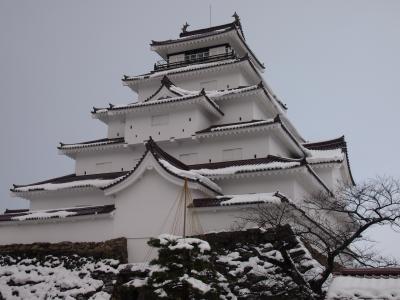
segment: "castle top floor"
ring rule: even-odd
[[[189,25],[187,23],[183,25],[179,38],[160,41],[152,41],[150,48],[163,58],[154,64],[154,71],[166,70],[180,67],[196,63],[214,62],[219,60],[241,58],[239,57],[249,56],[258,70],[262,72],[265,66],[260,62],[247,44],[245,38],[239,16],[235,13],[233,22],[221,25],[194,30],[188,30]]]

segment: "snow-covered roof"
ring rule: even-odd
[[[176,103],[180,103],[184,102],[189,103],[187,104],[196,102],[205,103],[207,107],[215,113],[221,115],[225,115],[220,109],[218,104],[208,97],[203,89],[195,94],[179,95],[179,96],[160,99],[156,100],[148,101],[137,102],[125,105],[111,105],[107,108],[95,108],[94,106],[92,113],[95,114],[105,114],[112,111],[113,112],[124,111],[129,110],[129,111],[146,108],[151,106],[170,105]]]
[[[101,173],[97,174],[85,175],[80,175],[72,174],[60,177],[58,177],[35,183],[26,185],[14,185],[10,190],[14,193],[26,193],[44,191],[54,191],[77,188],[102,188],[118,180],[125,175],[127,171],[125,172]]]
[[[67,208],[63,208],[47,210],[40,210],[32,211],[28,210],[21,212],[10,212],[0,215],[0,222],[23,221],[39,220],[50,219],[61,219],[69,217],[104,214],[110,213],[115,210],[115,205],[104,205],[102,206],[83,206]]]
[[[122,145],[126,144],[124,138],[122,137],[120,138],[106,138],[89,141],[76,143],[71,143],[69,144],[60,142],[60,144],[57,148],[60,150],[72,150],[86,148],[96,147],[100,146],[117,145]]]
[[[400,300],[400,268],[370,268],[366,269],[346,269],[334,274],[333,278],[328,290],[326,300],[337,300],[341,299],[352,300],[362,300],[366,299],[371,300],[379,300],[383,299]]]
[[[273,193],[255,193],[247,194],[225,195],[218,196],[211,198],[201,198],[193,199],[192,207],[204,207],[225,206],[248,205],[260,204],[265,203],[280,203],[283,201],[288,201],[286,197],[278,192]]]
[[[159,53],[162,57],[166,58],[165,48],[169,48],[173,45],[175,50],[179,44],[184,45],[188,44],[193,45],[195,42],[197,45],[203,41],[208,40],[208,41],[212,40],[219,44],[215,41],[219,38],[228,35],[234,39],[236,45],[238,46],[249,54],[259,66],[259,67],[263,69],[266,67],[259,60],[251,49],[246,42],[242,28],[239,18],[235,18],[233,22],[216,26],[208,27],[190,31],[186,29],[180,34],[179,38],[175,39],[171,39],[160,41],[152,41],[151,46],[152,50],[154,50]],[[174,54],[172,52],[168,54]],[[174,52],[176,53],[176,49]]]
[[[251,68],[253,68],[256,74],[260,75],[254,66],[251,60],[247,55],[243,57],[234,59],[227,59],[214,62],[209,62],[205,61],[204,63],[198,63],[185,66],[177,68],[164,70],[160,71],[152,71],[152,72],[136,76],[127,76],[125,75],[122,81],[127,83],[136,81],[141,80],[152,79],[162,77],[166,75],[172,75],[181,73],[194,71],[206,69],[223,66],[241,63],[242,62],[248,62]]]
[[[276,123],[277,122],[273,119],[268,119],[270,120],[256,120],[241,122],[232,123],[224,124],[213,125],[205,129],[196,132],[196,134],[202,134],[219,132],[224,131],[241,129],[248,128],[264,126],[269,125]]]
[[[303,143],[302,145],[305,149],[305,152],[307,156],[307,162],[312,164],[316,164],[336,162],[343,162],[345,159],[352,184],[355,184],[355,182],[351,171],[349,157],[347,148],[347,144],[343,135],[341,137],[329,140],[323,140],[325,141]]]
[[[261,158],[242,160],[219,162],[202,164],[190,165],[188,166],[192,171],[202,175],[212,177],[210,178],[215,178],[238,174],[252,172],[258,172],[274,170],[278,170],[289,169],[299,167],[303,165],[304,161],[298,159],[294,159],[284,158],[272,155],[268,155],[268,156]]]

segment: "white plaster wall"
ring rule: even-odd
[[[127,123],[125,135],[126,142],[130,144],[142,143],[143,141],[148,140],[150,135],[155,141],[169,140],[172,138],[188,138],[197,131],[205,128],[210,122],[206,112],[197,104],[189,106],[173,107],[173,109],[165,110],[157,110],[155,109],[150,112],[147,111],[142,114],[131,114],[127,116]],[[169,121],[165,124],[155,125],[152,124],[152,116],[166,115]]]
[[[133,148],[128,147],[124,148],[115,148],[108,150],[97,151],[83,152],[78,153],[76,157],[76,161],[75,170],[77,175],[85,175],[85,171],[87,175],[93,174],[124,171],[132,169],[140,158],[144,150],[144,147]]]
[[[112,119],[108,121],[108,132],[107,137],[110,138],[114,138],[123,137],[124,135],[124,131],[125,123],[123,120],[117,119]]]
[[[173,209],[168,218],[168,214],[181,193],[183,187],[174,184],[166,180],[153,170],[149,170],[144,173],[142,178],[116,195],[115,202],[116,207],[114,229],[114,236],[125,236],[128,240],[128,256],[130,262],[141,262],[145,260],[149,248],[146,243],[149,238],[157,236],[162,233],[173,233],[171,231],[177,205]],[[205,195],[195,190],[191,190],[193,198],[204,197]],[[174,233],[179,234],[179,232]]]
[[[300,173],[292,173],[294,174],[270,172],[270,175],[261,175],[257,176],[253,174],[245,177],[215,180],[215,181],[222,189],[224,194],[228,195],[233,194],[260,193],[272,193],[278,191],[288,197],[296,200],[299,196],[295,194],[295,187],[296,177],[303,175]]]
[[[54,243],[66,241],[77,242],[86,242],[90,241],[97,242],[108,240],[113,238],[113,220],[111,216],[104,218],[89,219],[85,218],[64,219],[61,221],[54,220],[38,223],[35,221],[20,222],[18,226],[13,223],[9,223],[13,225],[8,225],[3,222],[0,225],[0,243],[5,244],[20,243],[24,244],[38,242],[47,242]]]
[[[30,205],[30,210],[41,210],[72,207],[81,206],[91,206],[112,204],[114,203],[112,198],[104,196],[103,191],[96,189],[89,189],[85,191],[69,190],[53,192],[48,192],[44,193],[38,192],[39,194],[31,198]]]
[[[187,164],[203,163],[223,161],[223,150],[242,148],[242,159],[250,159],[256,157],[258,158],[267,156],[269,153],[269,135],[265,134],[263,136],[250,134],[248,135],[235,135],[221,136],[217,138],[208,138],[195,140],[190,140],[183,142],[172,142],[163,144],[162,147],[166,152],[178,158],[180,155],[188,153],[198,153],[197,162],[192,162]]]

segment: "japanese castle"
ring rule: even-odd
[[[74,241],[102,241],[126,236],[129,262],[141,262],[149,260],[148,238],[164,233],[187,235],[232,229],[243,214],[251,207],[288,199],[300,205],[304,198],[316,191],[332,191],[338,183],[353,184],[344,137],[321,141],[308,142],[300,134],[287,116],[287,107],[276,96],[262,77],[265,67],[248,46],[239,16],[235,13],[233,22],[217,26],[193,30],[185,23],[178,38],[151,42],[151,50],[156,52],[162,60],[154,64],[154,69],[145,74],[136,76],[123,76],[122,83],[138,95],[135,102],[101,108],[93,107],[91,117],[108,125],[106,138],[69,144],[60,142],[59,152],[75,161],[75,169],[72,174],[24,185],[13,185],[11,195],[29,200],[31,206],[25,210],[6,210],[0,217],[0,244]]]

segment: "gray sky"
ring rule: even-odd
[[[23,184],[71,173],[73,169],[73,161],[56,153],[58,141],[73,142],[106,137],[106,126],[90,117],[90,107],[114,103],[129,103],[137,96],[121,84],[122,74],[136,75],[149,71],[158,57],[148,50],[151,39],[159,40],[177,37],[184,22],[189,21],[192,29],[209,25],[209,4],[212,4],[212,25],[230,22],[234,10],[240,15],[248,43],[267,68],[264,76],[276,93],[289,106],[289,116],[305,138],[311,141],[332,138],[345,134],[348,143],[352,170],[356,181],[361,181],[379,174],[400,177],[398,149],[400,145],[398,135],[400,106],[398,89],[400,85],[400,1],[393,0],[359,1],[232,1],[76,1],[41,1],[0,0],[0,97],[1,105],[0,132],[2,139],[0,150],[0,209],[25,206],[25,202],[8,196],[11,183]],[[374,231],[373,237],[383,243],[379,246],[387,252],[400,257],[396,250],[400,245],[400,235],[381,229]]]

